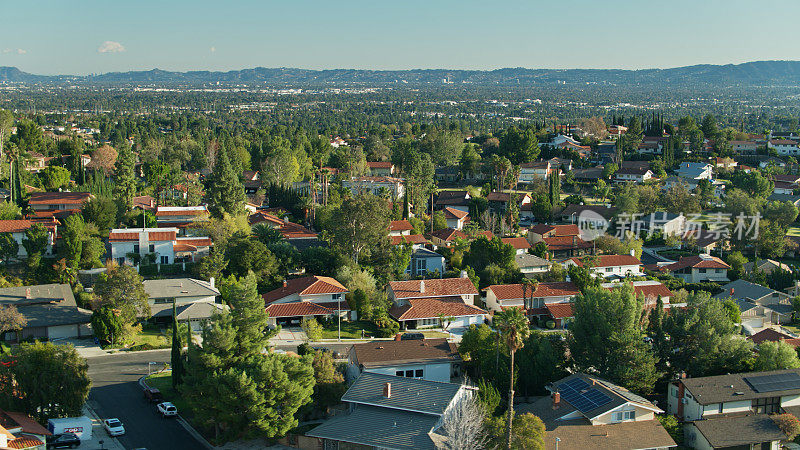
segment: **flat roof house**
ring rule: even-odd
[[[778,449],[780,441],[787,439],[770,417],[771,414],[789,413],[797,416],[800,412],[800,368],[762,372],[741,373],[695,378],[681,378],[670,383],[668,387],[668,412],[685,422],[684,428],[687,444],[694,448],[711,448],[718,449],[759,448]]]
[[[304,317],[322,317],[335,316],[337,313],[345,317],[351,312],[344,295],[350,291],[334,278],[321,276],[306,276],[285,281],[281,287],[262,295],[265,303],[270,325],[276,325],[280,323],[299,323]]]
[[[440,447],[436,444],[447,438],[435,432],[442,426],[443,415],[458,402],[472,394],[472,389],[462,385],[365,372],[350,386],[341,401],[347,404],[349,413],[332,418],[308,432],[306,436],[319,438],[318,448],[409,450],[433,450]]]
[[[365,372],[376,373],[401,377],[419,378],[430,381],[449,382],[459,374],[461,359],[455,343],[451,343],[443,338],[438,339],[379,341],[355,344],[351,347],[348,357],[350,366],[357,370],[358,374]]]
[[[520,413],[531,413],[541,418],[545,426],[545,450],[620,449],[669,449],[677,445],[654,415],[663,411],[650,401],[619,386],[599,378],[582,373],[576,373],[545,386],[551,395],[528,404],[521,404],[515,408]]]
[[[89,325],[91,318],[92,312],[78,307],[69,284],[46,284],[40,285],[0,288],[0,305],[11,305],[16,306],[18,310],[27,320],[27,324],[19,334],[19,339],[36,338],[45,338],[50,340],[89,336],[93,334]],[[15,332],[6,332],[4,340],[15,340],[17,337]]]

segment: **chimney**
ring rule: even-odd
[[[424,279],[420,281],[420,288],[419,286],[420,293],[425,293],[425,286]]]
[[[26,295],[25,293],[26,299],[30,299],[32,298],[31,294],[31,290],[30,287],[27,287],[26,290]]]
[[[209,283],[211,287],[215,287],[215,277],[210,277],[209,282]]]
[[[687,375],[685,371],[680,373],[680,378],[682,379],[686,379]]]
[[[465,270],[461,270],[460,273],[460,278],[468,278],[467,272]]]
[[[560,392],[556,391],[551,394],[552,403],[552,407],[554,410],[559,408],[560,406]]]
[[[288,284],[286,279],[284,279],[283,282],[283,287],[287,287]]]
[[[730,288],[729,295],[732,296],[734,295],[735,290],[734,288]]]
[[[391,398],[391,383],[389,382],[385,382],[383,388],[383,397],[388,399]]]
[[[635,250],[633,249],[630,250],[630,255],[635,257]]]
[[[402,339],[402,335],[401,333],[397,333],[395,336],[394,340],[397,341],[401,341]]]

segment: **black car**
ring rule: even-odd
[[[80,438],[76,434],[72,433],[66,433],[62,434],[57,434],[47,437],[47,441],[46,444],[47,448],[76,448],[80,446],[81,442]]]

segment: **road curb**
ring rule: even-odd
[[[216,448],[209,443],[199,432],[195,429],[178,413],[177,420],[181,426],[207,449],[212,450]],[[145,379],[151,375],[146,375],[139,378],[138,382],[143,389],[150,388]]]

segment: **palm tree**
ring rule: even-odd
[[[510,353],[510,380],[508,400],[508,418],[506,434],[506,443],[509,450],[511,449],[511,436],[512,424],[514,412],[513,408],[514,394],[514,360],[516,351],[523,347],[525,339],[529,336],[530,332],[528,325],[528,320],[520,308],[514,307],[496,313],[494,317],[494,323]]]

